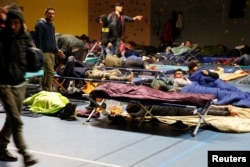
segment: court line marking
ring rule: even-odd
[[[214,134],[216,135],[212,136],[209,138],[196,145],[195,145],[189,149],[186,150],[180,153],[175,156],[164,162],[160,165],[157,167],[165,167],[172,164],[175,161],[179,159],[185,155],[204,145],[213,140],[219,137],[222,134]]]
[[[101,162],[94,161],[85,159],[78,158],[67,156],[56,154],[44,152],[37,151],[31,150],[27,150],[34,153],[48,156],[60,158],[71,160],[73,160],[89,163],[95,164],[111,167],[123,167],[123,166],[112,164]],[[16,148],[12,147],[7,147],[14,150],[18,150]]]

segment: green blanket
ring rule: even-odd
[[[31,111],[36,112],[34,113],[49,114],[53,114],[59,111],[66,106],[67,103],[69,103],[69,99],[66,97],[57,92],[39,91],[41,92],[37,93],[30,97],[26,98],[23,102],[23,104],[29,107]]]

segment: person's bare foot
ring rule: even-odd
[[[126,79],[128,80],[126,81],[132,82],[134,77],[133,71],[132,73],[131,71],[130,75],[128,75]]]
[[[236,111],[234,110],[232,105],[228,105],[228,110],[231,116],[239,116],[239,115],[238,111]]]

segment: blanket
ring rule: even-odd
[[[215,97],[217,100],[216,104],[221,105],[226,105],[231,104],[235,106],[244,107],[250,107],[250,92],[244,92],[235,87],[220,79],[215,79],[209,76],[207,76],[203,75],[201,71],[197,71],[197,72],[193,74],[190,78],[192,82],[192,84],[184,87],[182,88],[181,92],[198,93],[211,94],[215,95]]]
[[[229,68],[225,68],[217,67],[217,70],[209,70],[212,71],[217,72],[219,75],[221,80],[222,79],[224,81],[229,81],[244,77],[248,75],[249,74],[245,71],[240,69],[233,68],[235,67]]]
[[[206,116],[206,120],[209,124],[211,126],[215,128],[220,131],[224,132],[241,133],[250,132],[250,108],[243,108],[235,107],[234,105],[233,109],[238,111],[239,115],[240,116],[218,116],[208,115]],[[197,124],[198,120],[198,116],[194,115],[190,116],[155,116],[159,121],[163,123],[170,124],[174,123],[178,120],[180,120],[185,124],[190,126],[194,126]],[[202,126],[206,124],[204,123],[202,123]]]
[[[188,93],[164,92],[159,90],[153,89],[153,88],[141,85],[133,85],[121,83],[109,82],[104,84],[103,84],[96,87],[94,89],[91,93],[90,96],[95,97],[106,98],[121,101],[140,101],[142,104],[147,105],[165,103],[173,103],[187,105],[191,105],[199,107],[203,107],[214,99],[214,95],[210,94]]]
[[[23,102],[24,105],[29,107],[30,110],[36,113],[45,114],[52,114],[56,113],[66,106],[69,102],[69,99],[61,94],[57,92],[39,91],[41,92],[37,93],[30,97],[26,98]]]

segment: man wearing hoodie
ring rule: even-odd
[[[16,161],[19,159],[7,150],[7,146],[10,142],[10,137],[12,136],[16,147],[17,147],[18,152],[22,155],[25,166],[30,166],[36,164],[37,162],[27,151],[27,147],[24,140],[22,130],[23,132],[23,123],[21,119],[21,113],[23,101],[25,97],[26,86],[26,82],[24,77],[27,69],[26,48],[34,46],[33,41],[30,35],[24,28],[24,19],[23,14],[19,7],[15,3],[0,9],[0,20],[4,21],[5,26],[0,30],[0,94],[0,98],[4,107],[6,114],[6,119],[0,132],[0,161]]]
[[[55,37],[55,28],[53,22],[55,15],[55,9],[51,7],[49,7],[45,9],[45,17],[38,20],[38,21],[35,26],[35,38],[36,46],[44,52],[45,59],[44,66],[44,76],[42,82],[42,84],[43,90],[48,91],[52,91],[52,86],[54,73],[54,69],[56,57],[56,55],[58,55],[60,59],[65,59],[65,54],[58,48]]]

